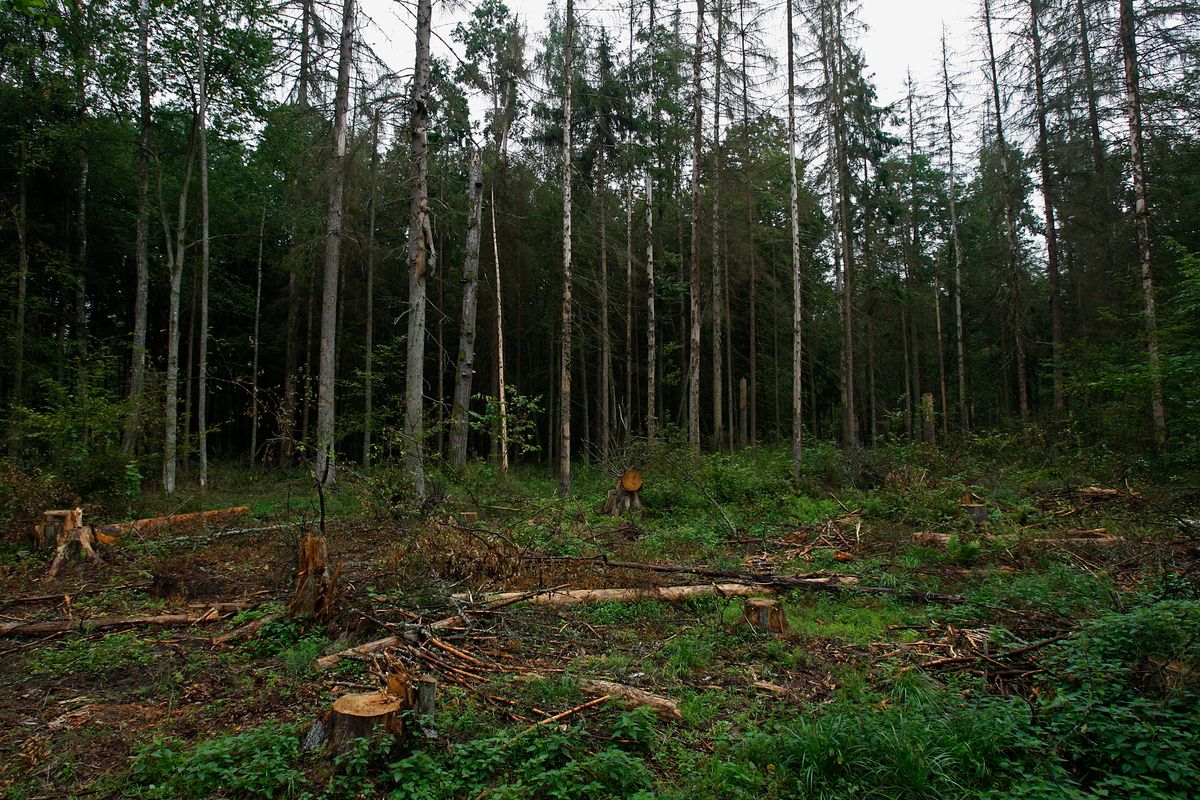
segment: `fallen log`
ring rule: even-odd
[[[626,569],[673,574],[691,574],[703,577],[723,578],[730,581],[768,586],[778,589],[804,589],[837,593],[845,591],[859,594],[892,596],[913,601],[958,604],[966,602],[962,595],[932,593],[888,587],[860,586],[858,577],[846,575],[815,574],[795,576],[749,573],[698,566],[693,566],[616,561],[595,557],[551,556],[524,556],[529,561],[591,563],[611,568]]]
[[[206,526],[221,521],[249,514],[252,510],[244,505],[235,507],[147,518],[105,526],[100,530],[110,534],[128,534],[132,533],[145,534],[164,528],[172,530]]]
[[[143,616],[86,618],[44,621],[20,621],[0,623],[0,636],[28,636],[77,631],[88,632],[118,628],[140,626],[184,626],[213,621],[245,609],[247,605],[240,603],[220,603],[204,606],[202,612],[190,611],[183,613]]]
[[[667,698],[633,687],[613,682],[589,679],[580,679],[580,686],[586,693],[605,695],[612,699],[619,700],[625,708],[649,707],[653,709],[661,716],[681,721],[682,715],[676,702]]]
[[[563,590],[540,594],[530,597],[522,597],[522,593],[501,593],[488,596],[488,600],[501,601],[513,600],[517,602],[523,601],[538,605],[561,606],[602,602],[634,602],[644,600],[657,600],[665,602],[677,602],[702,597],[720,596],[729,597],[749,597],[774,594],[776,590],[772,586],[741,583],[711,583],[706,584],[659,587],[643,587]]]

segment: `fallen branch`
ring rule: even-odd
[[[639,707],[648,707],[653,709],[663,716],[682,721],[682,716],[677,703],[673,700],[622,684],[607,681],[587,679],[580,679],[580,686],[586,692],[590,693],[603,694],[608,697],[620,700],[627,709]]]
[[[772,586],[741,583],[706,584],[659,587],[644,587],[589,589],[578,589],[548,592],[529,597],[519,593],[503,593],[489,596],[490,600],[519,602],[524,601],[539,605],[560,606],[602,602],[632,602],[644,600],[656,600],[666,602],[677,602],[702,597],[716,596],[733,597],[744,597],[775,594],[775,590]]]
[[[190,611],[183,613],[146,616],[88,618],[62,620],[0,623],[0,636],[27,636],[76,631],[87,632],[125,627],[142,626],[186,626],[198,623],[216,621],[224,616],[248,608],[244,603],[220,603],[203,606],[201,612]]]
[[[857,577],[842,575],[812,575],[790,576],[748,573],[706,567],[619,561],[613,561],[603,558],[585,557],[525,556],[528,561],[563,561],[593,563],[607,567],[674,574],[689,574],[772,587],[778,589],[806,589],[818,591],[836,592],[849,591],[855,593],[873,595],[887,595],[915,601],[954,604],[965,603],[965,598],[960,595],[931,593],[887,587],[861,586]]]
[[[534,731],[538,727],[553,723],[579,712],[598,705],[610,699],[611,695],[604,695],[555,715],[551,716],[539,721],[522,732],[527,733]]]

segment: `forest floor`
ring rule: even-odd
[[[294,586],[297,539],[320,528],[315,493],[303,474],[287,478],[229,469],[216,474],[210,493],[166,504],[147,494],[139,513],[247,504],[252,515],[194,531],[129,535],[101,548],[104,566],[76,565],[47,580],[48,557],[17,543],[0,548],[0,622],[85,620],[84,630],[0,639],[0,797],[42,797],[745,798],[770,797],[1192,797],[1200,779],[1200,586],[1196,488],[1115,471],[1087,457],[1046,456],[1018,440],[992,436],[943,449],[897,444],[848,461],[829,445],[811,447],[803,481],[793,486],[786,454],[773,449],[692,459],[672,450],[643,459],[643,509],[619,520],[596,513],[616,473],[580,466],[572,498],[563,500],[544,473],[524,468],[502,479],[480,463],[438,486],[441,501],[418,512],[404,500],[397,471],[387,467],[343,479],[326,497],[325,538],[344,593],[335,616],[321,625],[281,615]],[[337,758],[301,742],[338,695],[375,689],[377,661],[348,658],[322,671],[315,658],[392,633],[412,634],[390,657],[439,678],[437,713],[400,740],[369,741]],[[504,591],[693,585],[732,582],[725,573],[754,574],[773,586],[797,576],[828,580],[779,589],[789,628],[782,636],[737,624],[744,600],[720,593],[689,600],[486,606],[484,595]],[[617,682],[672,700],[678,717],[591,701],[587,679]],[[245,610],[183,626],[130,625],[89,631],[86,620],[192,612],[237,601]],[[279,617],[246,638],[216,644],[214,638],[267,613]],[[689,567],[708,574],[650,571],[613,562]],[[452,615],[464,619],[432,633],[427,624]]]

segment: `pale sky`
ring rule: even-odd
[[[881,101],[890,102],[903,97],[905,74],[910,67],[917,83],[932,84],[938,77],[942,23],[946,25],[954,63],[960,73],[975,59],[972,49],[979,45],[971,39],[972,19],[979,9],[976,0],[862,0],[860,19],[868,28],[858,42],[874,75]],[[415,3],[392,0],[361,0],[361,10],[374,24],[363,28],[363,35],[392,69],[407,74],[412,70],[413,52],[412,16]],[[547,0],[506,0],[525,25],[529,35],[528,56],[532,56],[544,24]],[[454,45],[450,34],[456,22],[466,17],[466,11],[448,12],[444,3],[434,2],[434,53],[454,60],[448,49]],[[616,5],[629,0],[576,0],[577,14],[591,24],[608,24],[621,29]],[[766,1],[763,8],[773,9],[766,30],[773,32],[780,61],[783,57],[783,6]],[[685,24],[689,24],[695,3],[684,1]]]

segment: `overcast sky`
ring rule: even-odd
[[[971,40],[972,19],[978,10],[976,0],[862,0],[860,19],[867,28],[857,43],[864,52],[883,103],[901,99],[906,71],[910,68],[918,83],[932,84],[937,78],[942,27],[944,22],[952,49],[961,53],[956,60],[960,72],[973,58],[972,48],[979,46]],[[416,3],[391,0],[361,0],[361,10],[373,23],[362,27],[364,37],[393,70],[407,74],[411,72],[413,57],[412,10]],[[547,0],[506,0],[525,25],[530,39],[527,55],[532,55],[544,26]],[[455,61],[449,50],[457,47],[450,36],[455,23],[467,16],[465,10],[450,14],[443,3],[434,2],[434,53]],[[629,0],[576,0],[577,14],[589,24],[622,27],[616,6]],[[775,6],[768,0],[762,6],[774,9],[766,26],[769,44],[776,48],[781,62],[784,56],[782,4]],[[684,12],[690,16],[695,3],[684,2]],[[781,80],[773,91],[782,92]]]

